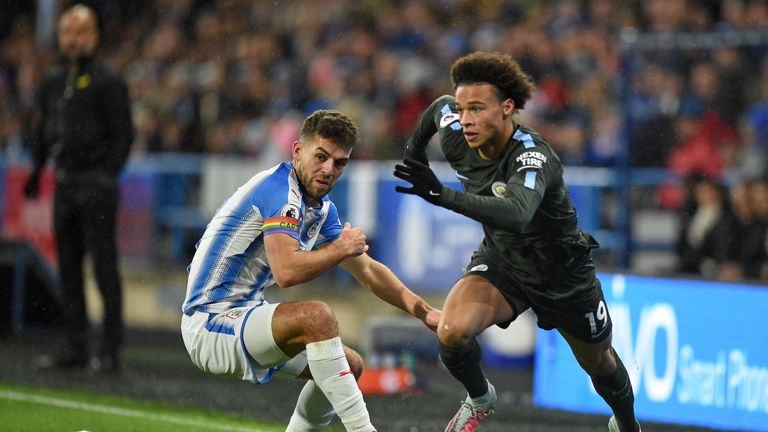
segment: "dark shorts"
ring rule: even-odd
[[[587,240],[569,246],[565,256],[559,257],[557,252],[552,253],[545,259],[514,257],[514,266],[508,259],[501,259],[484,247],[474,253],[463,276],[476,275],[485,278],[499,290],[514,308],[516,313],[515,317],[530,307],[536,313],[538,326],[546,330],[559,329],[583,341],[590,343],[600,342],[611,334],[612,324],[599,279],[595,276],[595,270],[589,251],[596,246],[589,243],[592,239],[587,235]],[[497,324],[505,329],[511,321]]]

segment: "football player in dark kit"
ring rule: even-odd
[[[40,174],[49,156],[55,160],[56,181],[53,208],[54,229],[57,247],[59,275],[63,294],[62,304],[66,330],[66,340],[60,352],[54,357],[41,358],[38,367],[78,368],[87,366],[89,362],[87,340],[88,325],[85,304],[83,262],[86,251],[90,252],[97,282],[104,303],[103,334],[100,352],[92,360],[92,365],[99,370],[115,373],[119,367],[119,351],[123,335],[121,282],[118,270],[116,240],[116,222],[119,199],[118,176],[127,160],[134,135],[127,87],[123,79],[92,58],[98,39],[97,19],[94,11],[83,5],[77,5],[63,12],[58,25],[58,47],[62,57],[62,63],[46,75],[41,84],[37,104],[38,115],[31,139],[33,168],[24,190],[27,197],[34,198],[38,196]]]
[[[476,52],[458,59],[452,66],[451,75],[455,96],[441,96],[425,110],[407,144],[405,161],[395,166],[395,176],[411,184],[407,187],[396,186],[398,192],[417,195],[431,203],[455,211],[483,224],[484,239],[472,257],[465,272],[448,294],[438,328],[438,349],[443,363],[453,376],[467,388],[468,396],[444,431],[476,431],[481,420],[494,410],[497,394],[480,369],[481,349],[475,337],[491,325],[506,326],[529,307],[536,313],[539,326],[548,330],[557,329],[567,342],[582,368],[590,375],[595,388],[614,413],[608,424],[610,432],[636,432],[641,430],[634,413],[634,396],[628,373],[611,344],[612,326],[590,251],[598,246],[591,236],[577,227],[577,216],[563,177],[563,164],[539,132],[513,121],[513,114],[524,107],[534,88],[531,79],[510,56],[496,53]],[[441,184],[428,165],[426,146],[435,132],[439,134],[442,151],[463,185],[463,192]]]

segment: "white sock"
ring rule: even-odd
[[[332,406],[321,390],[313,380],[309,380],[302,389],[298,398],[295,409],[285,432],[315,432],[324,430],[334,417],[335,413]]]
[[[348,432],[370,432],[374,430],[363,398],[346,358],[340,337],[338,336],[327,340],[306,344],[306,350],[309,368],[316,384],[322,391],[338,415]]]
[[[486,411],[491,408],[495,405],[496,398],[496,394],[494,386],[488,381],[488,392],[480,397],[474,398],[469,398],[473,406],[477,408],[480,408]]]

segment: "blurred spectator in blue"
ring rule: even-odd
[[[766,172],[766,149],[758,146],[758,137],[753,125],[745,115],[738,123],[738,132],[739,144],[733,148],[734,152],[730,155],[729,164],[731,174],[738,179],[756,179],[765,176]]]
[[[757,92],[759,99],[751,106],[746,110],[746,120],[754,134],[755,143],[757,148],[764,152],[768,152],[768,61],[764,61],[759,81],[759,86]]]
[[[630,94],[628,98],[628,106],[631,131],[631,161],[634,166],[664,166],[679,134],[676,130],[676,116],[683,114],[691,114],[692,107],[683,107],[682,102],[685,85],[683,76],[673,69],[660,67],[656,65],[648,65],[631,78]]]

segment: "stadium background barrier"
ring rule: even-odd
[[[185,154],[150,154],[132,158],[121,178],[122,196],[118,235],[122,261],[131,267],[150,270],[175,266],[182,272],[190,260],[194,245],[209,219],[224,199],[255,173],[268,167],[258,160]],[[428,204],[416,197],[396,193],[393,188],[398,181],[392,174],[394,161],[355,161],[331,194],[343,219],[363,228],[370,239],[372,255],[388,265],[417,291],[438,294],[447,292],[482,237],[480,224],[457,214]],[[49,267],[41,272],[52,273],[55,253],[51,223],[51,204],[54,178],[50,169],[44,175],[39,199],[29,201],[23,196],[22,189],[28,173],[27,164],[22,161],[7,163],[0,156],[0,208],[2,212],[2,238],[27,242],[45,258],[41,263]],[[670,175],[661,170],[638,170],[625,172],[604,168],[568,167],[566,175],[580,217],[580,225],[594,234],[605,250],[616,256],[622,254],[632,236],[627,230],[623,232],[606,219],[605,196],[624,180],[637,185],[648,185],[670,180]],[[442,180],[454,187],[459,186],[448,164],[437,162],[432,164]],[[352,281],[344,271],[333,272],[334,277]],[[653,246],[657,249],[671,249],[671,242]]]
[[[677,423],[717,428],[759,431],[768,431],[768,346],[765,333],[768,321],[762,306],[768,304],[768,289],[763,286],[705,281],[633,276],[615,273],[600,274],[614,327],[613,344],[628,369],[633,383],[638,417],[644,420]],[[534,403],[543,407],[584,412],[608,414],[608,409],[594,390],[589,379],[580,369],[563,339],[557,333],[538,330],[534,374]]]
[[[218,206],[240,185],[257,172],[266,168],[259,160],[186,154],[152,154],[131,160],[121,178],[122,200],[119,224],[119,242],[122,256],[128,261],[149,265],[170,262],[186,266],[194,243]],[[343,218],[364,229],[372,242],[372,254],[391,265],[418,289],[431,290],[445,288],[447,281],[453,280],[481,238],[479,225],[464,217],[426,203],[418,198],[395,193],[393,188],[398,182],[392,174],[394,161],[355,161],[344,175],[331,195]],[[629,203],[613,200],[607,201],[605,197],[626,182],[635,186],[649,186],[678,180],[664,169],[619,170],[608,168],[568,167],[566,171],[566,179],[579,214],[579,225],[594,234],[604,250],[620,256],[633,241],[633,252],[644,249],[671,250],[671,240],[663,244],[643,244],[642,238],[633,240],[630,226],[613,224],[606,216],[605,206],[629,207]],[[2,232],[5,237],[30,241],[52,260],[54,256],[49,214],[53,177],[50,173],[44,177],[40,200],[27,201],[20,192],[28,172],[25,164],[5,164],[0,159],[0,209],[3,213]],[[451,169],[442,161],[432,164],[442,180],[454,187],[459,187]],[[608,261],[608,266],[618,266],[620,259]],[[434,253],[424,254],[427,247]]]

